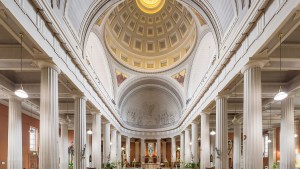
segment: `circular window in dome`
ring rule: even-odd
[[[104,34],[106,47],[115,60],[126,67],[136,71],[145,72],[158,72],[167,70],[183,62],[190,54],[194,48],[197,37],[196,25],[192,14],[180,3],[175,0],[125,0],[113,9],[105,23],[105,30]],[[155,13],[145,12],[140,6],[149,10],[161,8],[160,10]]]
[[[156,13],[162,9],[165,3],[165,0],[136,0],[136,3],[140,10],[144,12],[145,13],[149,14],[153,14]]]

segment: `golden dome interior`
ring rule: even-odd
[[[148,72],[160,71],[168,69],[177,65],[186,59],[193,49],[195,44],[197,34],[196,29],[196,25],[191,13],[180,3],[175,0],[125,0],[112,10],[105,24],[105,42],[108,49],[112,56],[120,63],[128,68],[139,71]],[[145,12],[138,4],[140,3],[149,9],[153,8],[157,9],[158,6],[163,3],[163,5],[160,10],[155,13]]]

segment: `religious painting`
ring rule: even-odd
[[[116,77],[118,86],[120,86],[129,76],[126,74],[125,74],[118,70],[115,70]]]
[[[185,68],[184,70],[183,70],[178,73],[173,75],[172,78],[173,78],[183,86],[184,84],[186,72]]]

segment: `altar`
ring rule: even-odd
[[[144,169],[156,169],[160,168],[160,164],[158,163],[142,163],[142,166],[140,166]]]

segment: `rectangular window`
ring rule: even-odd
[[[30,151],[37,151],[37,129],[31,126],[30,125],[30,129],[29,131],[30,135],[29,140],[30,138],[30,144],[29,148],[30,146]]]

